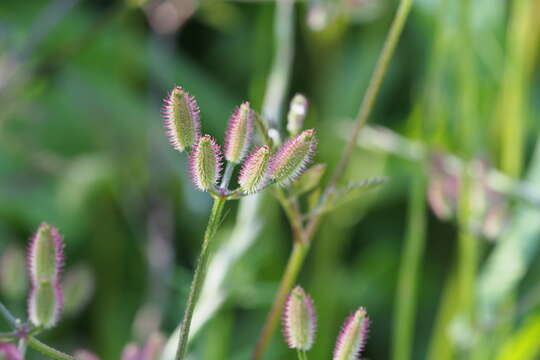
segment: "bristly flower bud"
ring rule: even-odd
[[[287,129],[290,135],[293,136],[297,135],[302,129],[304,120],[307,112],[308,106],[308,102],[305,96],[301,94],[296,94],[291,101],[289,110],[288,115]]]
[[[190,159],[190,170],[193,181],[198,188],[203,191],[206,191],[216,184],[220,176],[222,167],[222,154],[219,146],[211,136],[205,135],[199,139],[192,152]]]
[[[245,161],[241,170],[238,182],[243,192],[248,194],[252,194],[262,189],[267,184],[268,180],[267,170],[270,157],[270,150],[268,146],[262,146],[251,154],[246,161]]]
[[[62,268],[64,259],[62,238],[57,229],[46,223],[42,223],[36,233],[31,240],[29,248],[28,259],[29,271],[32,288],[29,295],[28,306],[29,316],[31,321],[34,325],[49,328],[55,325],[59,319],[63,304],[63,296],[60,284],[60,272]]]
[[[311,129],[304,131],[295,137],[288,140],[285,144],[281,146],[276,155],[272,158],[270,166],[270,174],[273,179],[282,185],[288,185],[298,177],[306,168],[306,167],[311,161],[316,149],[317,143],[315,135],[315,130]]]
[[[254,112],[250,108],[249,102],[244,102],[235,110],[230,118],[225,138],[225,158],[229,161],[235,163],[239,163],[246,157],[252,139],[253,129],[253,122]]]
[[[200,119],[199,108],[194,97],[190,95],[181,87],[176,86],[164,101],[165,103],[163,110],[164,123],[170,142],[175,149],[181,152],[195,145],[200,136]]]
[[[316,317],[313,302],[310,296],[306,294],[302,287],[296,286],[291,292],[286,302],[283,317],[283,331],[287,342],[290,348],[306,351],[311,349],[315,339],[316,323]]]
[[[355,360],[359,359],[366,342],[369,323],[369,319],[364,308],[361,307],[352,314],[346,320],[337,339],[332,360]]]

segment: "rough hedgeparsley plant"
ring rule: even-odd
[[[221,219],[226,201],[254,194],[274,185],[287,188],[304,173],[314,156],[317,144],[315,130],[311,129],[300,132],[307,105],[304,96],[297,96],[289,116],[290,138],[281,146],[277,146],[268,139],[265,122],[250,106],[249,102],[244,102],[234,110],[228,121],[223,151],[218,143],[209,135],[201,135],[201,125],[198,105],[194,97],[181,87],[175,87],[164,101],[164,122],[166,133],[173,148],[181,152],[187,151],[189,159],[189,171],[196,188],[210,194],[214,199],[214,203],[204,237],[181,326],[179,342],[176,359],[183,359],[186,355],[189,332],[194,309],[199,297],[206,275],[211,249],[211,240],[216,232]],[[261,130],[261,140],[258,144],[254,132],[255,125]],[[239,176],[235,183],[232,178],[236,166],[240,166]],[[230,186],[237,183],[237,187]]]
[[[11,332],[1,333],[0,338],[0,358],[10,360],[24,359],[27,345],[31,347],[52,359],[72,359],[74,358],[44,344],[35,338],[39,333],[55,326],[58,322],[62,313],[64,299],[61,280],[61,273],[64,262],[64,246],[62,237],[55,227],[47,223],[42,223],[31,239],[28,248],[27,262],[28,266],[28,273],[31,285],[28,297],[28,321],[24,321],[14,316],[4,305],[0,303],[0,312],[12,328]]]

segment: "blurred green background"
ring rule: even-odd
[[[83,265],[93,273],[93,294],[87,302],[64,317],[59,326],[41,337],[45,342],[69,352],[86,347],[105,359],[118,359],[126,342],[142,342],[157,329],[168,337],[180,320],[211,203],[209,195],[196,191],[186,172],[186,157],[168,146],[160,117],[162,99],[175,84],[185,87],[199,101],[204,131],[222,142],[226,122],[234,107],[247,99],[260,112],[275,51],[274,19],[276,4],[270,1],[168,0],[93,1],[75,0],[26,1],[4,0],[0,3],[0,248],[3,262],[1,298],[17,316],[25,317],[23,274],[7,263],[26,242],[42,220],[55,224],[66,237],[67,271]],[[365,306],[372,321],[365,357],[369,359],[540,359],[540,267],[537,260],[540,241],[540,152],[534,152],[540,133],[540,76],[538,59],[540,0],[416,0],[370,118],[370,126],[362,136],[346,177],[351,180],[387,175],[389,182],[352,200],[325,217],[298,282],[313,296],[320,319],[316,345],[309,355],[314,360],[329,359],[342,320],[358,306]],[[306,126],[318,128],[320,146],[316,159],[333,169],[339,158],[398,3],[386,0],[314,0],[295,3],[293,61],[281,120],[285,119],[288,100],[299,91],[311,100]],[[238,204],[230,201],[228,214],[217,238],[222,245],[235,240],[237,245],[215,251],[227,265],[209,277],[220,290],[205,297],[207,309],[220,308],[194,337],[193,359],[248,359],[272,300],[292,245],[288,223],[270,193],[262,195],[259,212],[238,212]],[[402,278],[419,271],[412,351],[392,353],[393,339],[404,320],[394,318],[396,309],[414,294],[414,286]],[[277,333],[266,359],[295,359]],[[475,159],[482,169],[462,174],[459,166]],[[255,214],[256,223],[241,224],[249,214]],[[42,358],[29,349],[29,359]],[[400,276],[406,284],[397,292]],[[12,283],[5,279],[15,270]]]

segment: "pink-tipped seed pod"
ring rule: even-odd
[[[351,315],[347,318],[343,325],[340,333],[337,339],[332,360],[358,360],[364,348],[366,342],[369,325],[369,319],[364,308],[360,307]]]
[[[205,135],[199,139],[192,152],[190,158],[190,170],[194,184],[202,191],[206,191],[216,184],[220,176],[222,168],[222,153],[220,148],[213,138],[208,135]]]
[[[270,158],[270,150],[268,146],[263,146],[253,152],[244,163],[240,173],[238,182],[243,192],[247,194],[252,194],[261,190],[268,182],[268,176],[267,171]]]
[[[249,102],[244,102],[235,110],[230,118],[225,138],[225,159],[236,164],[241,162],[246,156],[250,146],[253,134],[253,123],[254,111],[250,109],[250,105]]]
[[[316,316],[313,301],[310,296],[306,294],[302,287],[296,286],[291,292],[285,304],[283,319],[283,331],[286,341],[290,348],[296,349],[304,351],[310,350],[313,345],[315,339],[316,325]]]
[[[295,180],[306,168],[311,161],[316,150],[317,142],[315,135],[315,130],[311,129],[304,131],[295,137],[288,140],[278,151],[271,161],[269,171],[271,178],[280,184],[286,186]]]
[[[199,108],[194,97],[192,96],[181,87],[176,86],[164,101],[163,115],[166,132],[170,142],[176,150],[183,152],[186,148],[190,148],[196,144],[200,136],[200,119]]]

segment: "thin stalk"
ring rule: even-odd
[[[30,347],[48,357],[55,360],[75,360],[75,357],[64,353],[49,346],[45,344],[33,337],[29,337],[27,343]]]
[[[221,185],[220,184],[221,189],[227,190],[230,182],[231,176],[232,176],[235,165],[234,163],[228,161],[226,165],[226,166],[222,180]]]
[[[200,254],[197,263],[193,280],[191,286],[187,304],[184,314],[180,330],[180,334],[176,358],[178,360],[184,359],[187,351],[189,333],[194,309],[199,297],[206,275],[210,256],[211,244],[211,240],[214,236],[219,226],[226,199],[221,197],[215,198],[207,227],[205,231],[204,238]]]
[[[5,306],[0,302],[0,314],[9,322],[11,326],[16,327],[17,327],[18,323],[17,320]]]
[[[299,241],[295,241],[294,245],[277,293],[272,307],[267,317],[259,338],[252,359],[260,359],[268,344],[276,327],[279,322],[282,312],[284,303],[291,289],[295,282],[298,274],[303,264],[303,262],[309,248],[309,245]]]
[[[414,322],[416,310],[416,293],[418,281],[420,264],[425,247],[426,219],[425,179],[422,171],[418,171],[413,180],[408,211],[409,215],[407,236],[402,254],[401,264],[399,274],[397,294],[395,301],[395,306],[393,344],[393,360],[407,360],[411,358],[411,353],[414,331]]]
[[[381,84],[401,34],[412,5],[412,0],[401,0],[398,9],[391,25],[390,29],[379,57],[373,74],[359,109],[354,128],[340,161],[335,170],[327,190],[332,190],[343,175],[349,164],[350,159],[357,142],[360,131],[367,121],[371,112],[380,89]]]
[[[379,91],[381,83],[400,36],[412,4],[412,0],[400,0],[399,7],[393,20],[389,31],[361,105],[356,119],[356,123],[346,148],[329,184],[326,188],[325,194],[331,192],[343,175],[349,163],[352,152],[356,144],[361,129],[368,119]],[[301,268],[312,237],[322,217],[322,212],[313,217],[303,231],[302,242],[296,242],[289,258],[288,264],[280,284],[278,292],[259,337],[252,359],[257,360],[261,358],[278,324],[280,312],[286,299],[286,296],[292,287]]]

